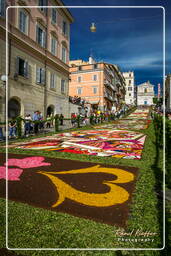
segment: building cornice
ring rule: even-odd
[[[72,23],[74,22],[74,19],[70,11],[66,8],[59,8],[62,9],[65,14],[69,20],[71,24]],[[65,6],[65,4],[60,0],[54,0],[58,3],[56,4],[60,6]]]

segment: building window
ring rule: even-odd
[[[66,21],[63,21],[62,26],[62,31],[65,36],[67,36],[68,32],[68,27]]]
[[[57,42],[56,38],[52,37],[51,38],[51,53],[56,56],[57,54]]]
[[[0,16],[5,16],[5,0],[0,0]]]
[[[41,26],[38,24],[37,23],[36,30],[36,40],[38,44],[45,48],[46,46],[46,30]]]
[[[36,70],[36,83],[41,84],[45,84],[45,69],[43,68],[37,67]]]
[[[55,88],[56,79],[56,75],[51,73],[50,82],[50,88],[53,89]]]
[[[81,71],[82,70],[82,66],[78,66],[78,70]]]
[[[28,15],[22,10],[20,10],[19,15],[19,27],[20,31],[26,34],[28,34]]]
[[[99,64],[94,64],[94,69],[97,69],[98,65]]]
[[[16,66],[17,70],[17,74],[24,77],[28,78],[28,62],[25,60],[19,57],[17,57],[17,64]]]
[[[61,93],[65,93],[65,80],[63,78],[61,81]]]
[[[132,91],[132,87],[128,87],[128,91]]]
[[[131,77],[131,73],[129,73],[129,77]]]
[[[97,81],[97,75],[93,75],[93,81]]]
[[[131,80],[129,80],[129,84],[131,84]]]
[[[62,61],[66,63],[66,49],[63,45],[62,48]]]
[[[39,6],[41,6],[39,9],[44,13],[47,15],[47,8],[43,8],[43,6],[47,6],[48,5],[48,1],[46,0],[39,0]]]
[[[82,79],[81,78],[79,75],[78,80],[79,84],[80,83]]]
[[[77,93],[78,95],[82,94],[82,88],[80,87],[77,88]]]
[[[93,93],[96,94],[97,92],[97,87],[93,87]]]
[[[130,92],[129,95],[130,98],[132,96]]]
[[[51,20],[53,24],[56,24],[57,22],[57,10],[54,8],[52,8],[51,15]]]
[[[144,93],[147,93],[147,88],[144,88]]]

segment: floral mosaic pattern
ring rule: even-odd
[[[26,150],[39,150],[54,151],[72,153],[77,154],[81,154],[101,156],[107,156],[119,158],[134,159],[140,159],[142,152],[146,136],[142,133],[132,130],[141,129],[146,129],[151,120],[147,120],[148,114],[148,110],[137,110],[129,116],[132,119],[122,119],[112,124],[108,124],[94,127],[96,129],[88,130],[81,130],[68,132],[31,140],[29,142],[17,143],[10,144],[8,148],[14,148]],[[120,127],[121,129],[115,129]],[[124,127],[128,129],[123,129]]]
[[[42,162],[46,159],[43,157],[27,157],[22,159],[11,158],[13,159],[8,159],[8,162],[5,163],[4,166],[0,166],[0,179],[6,179],[15,181],[19,181],[20,179],[21,174],[23,173],[23,169],[24,169],[29,168],[39,167],[44,166],[49,166],[50,164],[51,163]],[[8,168],[12,166],[12,167],[15,166],[22,168],[24,168],[22,169],[16,168]],[[6,174],[6,167],[8,164],[7,173],[7,177]]]

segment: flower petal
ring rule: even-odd
[[[14,180],[12,181],[17,180],[15,181],[20,180],[19,178],[23,171],[22,169],[16,168],[12,168],[8,169],[8,176],[7,174],[8,180]],[[2,166],[0,166],[0,179],[6,179],[6,167]]]
[[[43,157],[25,157],[27,158],[19,159],[8,159],[8,166],[16,166],[22,168],[32,168],[42,166],[48,166],[52,164],[44,162],[42,162],[46,159]],[[6,166],[6,163],[5,164]]]

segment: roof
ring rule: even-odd
[[[154,85],[153,85],[148,81],[146,82],[145,82],[141,84],[137,85],[138,87],[145,86],[154,87]]]

